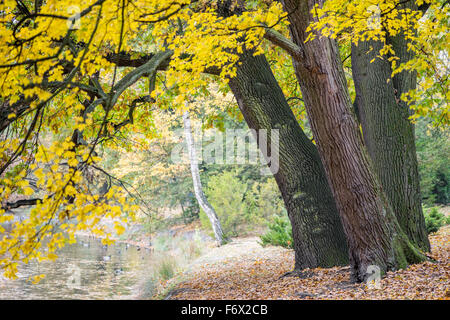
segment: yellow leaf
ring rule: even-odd
[[[32,188],[28,187],[27,187],[23,189],[24,194],[28,196],[32,195],[34,192],[34,190]]]

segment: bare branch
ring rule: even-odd
[[[7,210],[18,208],[24,206],[31,206],[35,205],[40,201],[42,201],[43,200],[38,198],[34,198],[32,199],[25,199],[19,200],[15,202],[7,202],[5,206],[2,207],[2,209]]]

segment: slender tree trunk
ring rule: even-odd
[[[292,226],[295,255],[295,270],[318,267],[329,267],[348,264],[348,251],[345,236],[336,206],[316,147],[306,136],[301,129],[276,80],[264,55],[254,57],[250,52],[241,56],[240,65],[237,66],[237,74],[229,83],[248,126],[258,132],[262,129],[268,130],[279,129],[279,169],[274,175],[285,203]],[[267,142],[270,155],[271,140]]]
[[[217,242],[219,246],[225,243],[224,237],[220,222],[214,209],[208,201],[203,191],[203,190],[200,178],[198,162],[196,149],[191,127],[190,118],[187,110],[183,115],[184,128],[187,146],[189,155],[190,163],[190,167],[192,176],[195,195],[198,202],[200,206],[204,211],[208,217],[211,223],[214,233]]]
[[[352,278],[358,282],[367,279],[369,265],[377,265],[382,273],[404,267],[411,263],[422,261],[425,257],[413,246],[401,228],[376,176],[359,132],[358,126],[351,109],[351,103],[336,41],[323,37],[318,37],[305,43],[307,35],[307,28],[312,18],[310,12],[316,1],[310,0],[282,0],[283,4],[288,15],[292,40],[303,49],[303,58],[293,60],[297,77],[299,81],[312,130],[340,215],[348,241],[352,271]]]
[[[379,42],[371,41],[369,42],[361,42],[356,46],[352,45],[352,69],[356,92],[356,108],[363,132],[364,141],[374,165],[375,171],[391,204],[400,225],[411,241],[424,251],[430,250],[421,203],[417,158],[416,154],[414,130],[413,124],[409,121],[410,111],[409,106],[399,98],[402,93],[414,88],[416,80],[415,74],[410,73],[400,74],[391,79],[391,68],[390,63],[386,58],[380,59],[377,54],[383,45]],[[406,40],[400,36],[395,41],[396,52],[403,60],[408,59],[409,53],[401,49],[406,48]]]

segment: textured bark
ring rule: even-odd
[[[191,127],[189,114],[186,110],[183,115],[184,128],[188,152],[189,153],[190,165],[194,188],[194,192],[197,200],[200,206],[204,211],[209,219],[211,223],[216,240],[219,246],[225,243],[223,233],[220,222],[214,209],[207,199],[203,191],[203,190],[200,178],[198,162],[196,149]]]
[[[348,241],[352,271],[352,278],[358,282],[367,279],[367,268],[371,265],[376,265],[384,272],[408,266],[406,264],[420,262],[425,258],[409,241],[406,235],[402,230],[374,172],[371,162],[363,144],[354,115],[351,110],[352,107],[336,42],[328,38],[320,37],[305,43],[307,35],[306,29],[312,19],[310,12],[316,1],[310,0],[283,0],[283,4],[288,14],[292,41],[303,48],[304,55],[303,59],[293,58],[294,66],[301,89],[312,130],[339,212]]]
[[[374,165],[375,171],[391,204],[400,225],[410,240],[424,251],[430,251],[430,246],[425,226],[425,222],[422,210],[417,158],[416,154],[414,130],[413,124],[409,120],[410,110],[407,104],[399,99],[402,93],[414,88],[416,81],[416,74],[405,72],[391,79],[391,67],[386,58],[380,59],[377,55],[382,46],[380,42],[369,41],[371,42],[361,42],[356,46],[352,45],[352,69],[356,92],[356,102],[358,113],[358,117],[361,123],[364,141]],[[406,41],[400,36],[393,40],[395,50],[402,60],[409,59],[410,52],[406,52]]]
[[[261,56],[254,57],[251,53],[242,55],[241,63],[237,68],[237,74],[229,83],[248,126],[256,131],[266,129],[269,133],[271,129],[279,129],[279,168],[274,176],[284,200],[292,226],[295,255],[295,269],[300,270],[305,268],[324,267],[329,267],[348,264],[348,253],[345,235],[332,194],[327,182],[325,173],[317,149],[302,131],[275,78],[265,57]],[[271,142],[267,141],[269,147]]]

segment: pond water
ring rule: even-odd
[[[110,246],[103,246],[100,240],[83,236],[79,237],[76,244],[68,245],[58,250],[58,259],[52,262],[48,261],[40,263],[34,262],[19,267],[18,280],[10,280],[0,276],[0,299],[141,299],[150,298],[153,293],[152,271],[151,266],[152,254],[149,249],[132,246],[120,242]],[[44,273],[46,277],[37,284],[32,284],[27,278]]]

